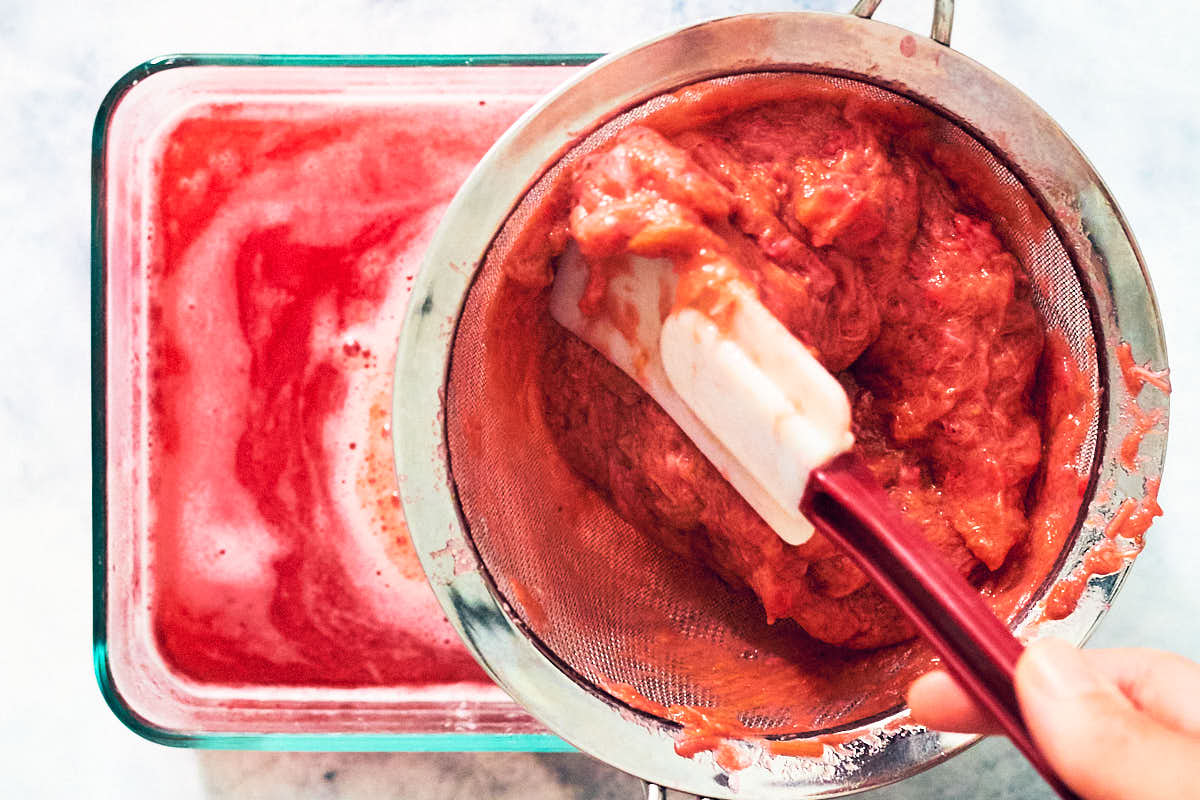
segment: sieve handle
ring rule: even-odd
[[[665,788],[651,782],[643,781],[643,786],[645,790],[645,794],[646,800],[667,800],[667,793]],[[707,797],[695,796],[695,800],[709,800]]]
[[[643,781],[644,796],[646,800],[666,800],[666,792],[664,788],[656,784],[647,781]]]
[[[812,472],[800,508],[820,532],[841,546],[903,612],[940,655],[950,673],[967,692],[998,721],[1015,745],[1062,798],[1077,798],[1053,770],[1036,747],[1022,718],[1014,686],[1015,667],[1024,647],[981,599],[980,595],[901,514],[856,453],[841,454]]]
[[[931,36],[936,41],[949,47],[954,13],[954,0],[935,0]],[[870,19],[883,0],[859,0],[851,11],[854,16]]]
[[[642,781],[646,800],[667,800],[667,793],[665,788],[656,784],[646,781]],[[696,800],[708,800],[707,798],[696,796]]]

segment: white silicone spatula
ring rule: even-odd
[[[559,259],[550,301],[551,315],[639,383],[769,525],[790,545],[805,542],[816,528],[843,548],[896,604],[944,659],[945,665],[967,691],[996,717],[1019,749],[1064,799],[1074,796],[1039,753],[1021,717],[1012,679],[1022,647],[971,587],[901,514],[854,452],[849,402],[840,384],[760,302],[752,286],[732,276],[715,286],[722,294],[719,313],[675,302],[677,281],[670,261],[630,257],[628,268],[611,277],[598,314],[584,314],[579,306],[588,282],[588,264],[573,245]],[[736,277],[736,268],[722,273]]]
[[[800,545],[812,535],[813,529],[798,507],[811,470],[852,446],[849,403],[840,385],[758,300],[751,286],[735,281],[723,282],[723,289],[736,296],[720,324],[697,308],[681,308],[663,316],[664,300],[675,297],[676,276],[669,260],[630,257],[629,270],[612,277],[607,290],[611,307],[622,309],[620,322],[607,314],[585,315],[578,306],[588,280],[588,267],[573,244],[560,258],[550,301],[551,315],[637,381],[668,414],[765,521],[787,542]],[[626,322],[635,315],[637,324],[631,328]]]

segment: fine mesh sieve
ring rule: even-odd
[[[943,758],[968,740],[898,725],[903,689],[931,660],[919,641],[861,653],[821,645],[787,620],[767,626],[759,601],[663,548],[627,522],[558,456],[542,417],[537,387],[528,379],[550,322],[539,294],[515,289],[500,268],[519,231],[547,199],[562,171],[627,125],[676,103],[674,91],[706,81],[736,87],[775,75],[798,86],[855,91],[865,98],[929,108],[937,139],[963,152],[987,179],[981,201],[1001,237],[1031,274],[1034,302],[1048,330],[1060,332],[1095,398],[1076,462],[1090,481],[1074,532],[1054,567],[1004,608],[1013,626],[1083,640],[1121,580],[1110,580],[1059,627],[1031,624],[1051,581],[1071,571],[1125,496],[1138,497],[1161,470],[1166,421],[1144,441],[1140,471],[1122,468],[1116,451],[1131,422],[1119,411],[1130,402],[1109,352],[1120,341],[1130,342],[1141,361],[1166,366],[1161,331],[1150,285],[1118,213],[1084,159],[1042,111],[1000,79],[940,44],[855,17],[796,13],[736,17],[696,26],[598,63],[524,117],[489,153],[453,203],[424,265],[401,340],[395,399],[397,461],[407,520],[426,568],[447,613],[492,676],[549,727],[590,753],[655,783],[713,796],[828,796],[893,781]],[[661,706],[699,708],[768,741],[865,729],[868,734],[820,759],[773,756],[769,744],[750,747],[753,766],[730,774],[706,756],[686,759],[672,749],[678,729]]]
[[[474,545],[497,588],[533,636],[572,671],[595,686],[627,685],[652,704],[722,709],[756,732],[806,732],[852,721],[853,714],[885,710],[852,706],[858,699],[835,693],[845,670],[872,669],[887,661],[898,677],[910,677],[915,657],[896,659],[893,653],[849,654],[795,642],[806,637],[790,624],[765,625],[761,608],[753,598],[728,590],[712,575],[697,576],[697,565],[670,552],[628,523],[582,479],[560,463],[538,407],[535,364],[525,364],[519,346],[552,334],[537,293],[508,285],[502,268],[520,231],[543,204],[562,173],[585,154],[605,144],[617,131],[668,105],[662,96],[616,117],[567,154],[530,190],[497,236],[470,291],[454,338],[447,396],[447,431],[451,472]],[[1034,301],[1049,329],[1063,334],[1094,393],[1099,386],[1095,342],[1088,308],[1067,253],[1028,192],[996,158],[954,124],[943,120],[933,128],[936,140],[967,152],[981,173],[993,176],[1001,195],[990,198],[1000,235],[1031,273]],[[863,82],[818,75],[752,73],[705,82],[706,87],[732,91],[773,78],[798,94],[832,88],[893,104],[911,104],[895,94]],[[1095,451],[1098,416],[1092,412],[1079,462],[1090,467]],[[750,697],[720,682],[732,673],[756,687]],[[806,664],[803,675],[791,675],[772,656]],[[839,674],[814,686],[814,670],[822,672],[835,663]],[[886,694],[894,701],[904,686],[897,680]],[[530,311],[514,319],[507,313],[515,304]]]

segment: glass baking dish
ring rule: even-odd
[[[194,747],[304,750],[570,750],[493,685],[462,647],[436,605],[412,550],[398,505],[388,430],[395,337],[421,253],[444,207],[476,160],[517,116],[594,55],[424,56],[173,56],[146,62],[118,81],[101,105],[94,128],[92,264],[94,667],[103,694],[116,715],[135,732],[160,743]]]

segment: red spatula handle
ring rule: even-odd
[[[983,601],[975,589],[929,544],[915,527],[904,518],[858,456],[846,452],[811,473],[800,511],[828,538],[841,546],[911,621],[942,658],[947,669],[972,698],[996,718],[1016,746],[1062,798],[1077,798],[1055,773],[1035,745],[1023,721],[1014,689],[1014,670],[1024,648]]]

